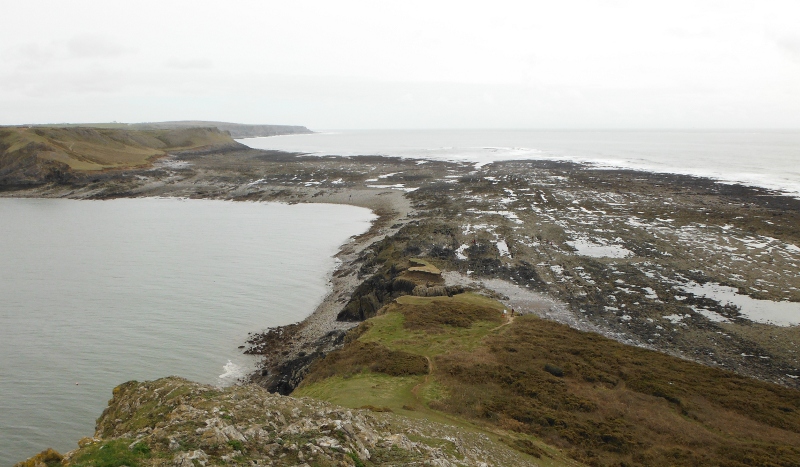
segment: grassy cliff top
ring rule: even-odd
[[[155,157],[163,155],[168,151],[186,150],[218,145],[235,144],[230,136],[214,128],[193,128],[174,130],[129,130],[106,128],[68,127],[0,127],[0,150],[2,150],[0,164],[22,157],[62,163],[73,170],[92,171],[114,168],[128,168],[146,165]]]
[[[407,416],[456,424],[474,424],[497,434],[502,442],[536,458],[541,464],[564,465],[573,460],[590,465],[688,466],[697,465],[798,465],[800,461],[800,391],[760,381],[641,348],[623,345],[610,339],[528,315],[511,317],[503,313],[503,304],[485,297],[465,293],[448,297],[422,297],[400,296],[350,333],[348,344],[314,364],[308,376],[292,395],[313,397],[350,407],[375,406]]]
[[[78,127],[129,130],[170,130],[194,128],[216,128],[223,132],[227,132],[234,138],[260,137],[293,134],[308,134],[313,132],[304,126],[294,125],[252,124],[247,124],[213,121],[186,120],[184,121],[148,122],[140,123],[120,123],[116,122],[104,123],[58,124],[34,125],[39,127],[72,128]]]
[[[228,133],[212,127],[196,128],[135,130],[112,128],[42,126],[38,127],[0,127],[0,186],[31,185],[70,180],[75,174],[89,174],[109,170],[131,169],[148,166],[153,160],[170,152],[241,147]]]

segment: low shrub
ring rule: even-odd
[[[404,325],[405,329],[435,331],[443,326],[466,328],[479,321],[502,322],[502,314],[496,309],[473,304],[456,301],[440,300],[431,300],[423,304],[405,304],[399,310],[405,317]]]
[[[564,375],[564,370],[559,367],[548,363],[544,365],[544,370],[553,375],[557,377],[563,377]]]
[[[657,466],[724,465],[730,467],[743,467],[747,465],[800,465],[800,392],[644,349],[624,345],[598,335],[574,330],[563,325],[529,316],[521,316],[502,331],[485,338],[481,347],[473,351],[450,352],[435,358],[436,379],[446,390],[447,398],[431,403],[430,407],[509,430],[533,435],[561,448],[575,459],[590,465],[638,465]],[[528,444],[511,446],[525,452]]]
[[[147,444],[140,442],[131,447],[132,440],[128,439],[116,439],[110,441],[91,445],[80,453],[77,458],[73,460],[71,465],[78,467],[121,467],[123,466],[134,467],[141,465],[141,461],[150,458],[151,454],[150,448]]]
[[[423,356],[401,351],[391,350],[381,344],[370,342],[353,341],[345,345],[342,349],[332,352],[312,365],[304,383],[312,383],[336,375],[345,377],[364,371],[371,371],[396,376],[423,375],[428,373],[428,360]]]

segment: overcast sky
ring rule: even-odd
[[[0,124],[71,122],[128,122],[196,119],[254,123],[302,124],[314,129],[379,128],[800,128],[800,1],[495,1],[472,2],[400,1],[145,1],[1,0],[4,19],[0,34]]]

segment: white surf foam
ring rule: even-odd
[[[223,366],[223,373],[219,375],[219,381],[221,386],[228,386],[237,383],[240,379],[245,377],[249,372],[247,367],[235,363],[230,360]]]
[[[800,198],[800,131],[554,131],[520,130],[362,130],[240,139],[241,143],[255,148],[323,155],[357,156],[362,155],[379,155],[418,159],[441,160],[473,164],[476,170],[494,162],[510,160],[560,160],[591,164],[595,167],[613,169],[619,168],[661,173],[671,173],[706,177],[726,183],[738,183],[762,187]]]

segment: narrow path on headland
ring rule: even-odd
[[[425,407],[424,401],[420,395],[421,390],[426,387],[431,383],[432,377],[434,375],[435,367],[433,360],[429,356],[424,356],[428,365],[428,372],[421,381],[412,388],[411,392],[414,396],[418,405]],[[503,328],[512,324],[515,320],[515,316],[509,316],[505,322],[496,327],[489,330],[489,333],[493,333]]]
[[[515,316],[514,317],[513,315],[508,317],[504,323],[494,328],[493,328],[488,332],[493,332],[504,327],[509,325],[513,323]]]

